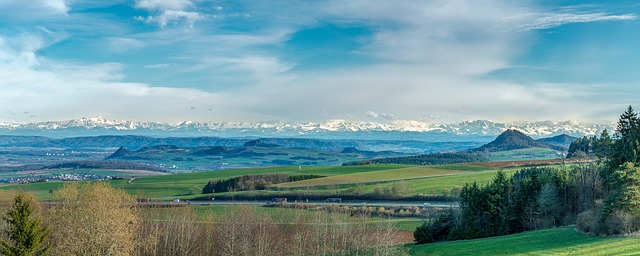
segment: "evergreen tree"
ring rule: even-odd
[[[609,181],[610,185],[615,188],[610,193],[604,203],[604,207],[601,214],[600,219],[601,221],[616,211],[631,213],[636,215],[640,214],[640,175],[637,168],[635,168],[633,163],[627,163],[610,174]]]
[[[601,174],[607,191],[607,195],[604,203],[604,207],[601,211],[599,221],[602,222],[613,213],[618,212],[623,212],[635,214],[640,214],[640,178],[636,166],[639,164],[638,151],[640,151],[640,144],[638,140],[640,137],[640,120],[632,107],[630,105],[625,112],[621,115],[616,128],[615,141],[613,145],[613,149],[608,157],[607,166]]]
[[[615,137],[617,139],[614,144],[614,148],[608,162],[609,170],[613,171],[628,162],[638,164],[638,151],[640,148],[640,143],[638,142],[640,123],[637,113],[635,113],[633,108],[630,105],[627,110],[621,115],[617,124]]]
[[[492,235],[504,235],[510,233],[510,223],[514,218],[511,211],[511,203],[509,201],[511,190],[511,182],[510,180],[503,171],[498,171],[493,180],[489,185],[486,190],[488,190],[488,198],[487,202],[489,207],[488,211],[489,215],[489,227],[492,232]]]
[[[10,241],[4,241],[0,240],[0,252],[4,255],[20,256],[31,255],[43,255],[49,250],[49,245],[45,243],[47,236],[47,228],[42,226],[41,219],[33,213],[36,205],[35,199],[21,192],[14,198],[12,206],[5,214],[3,218],[7,225],[5,232]]]
[[[603,130],[599,138],[596,143],[595,152],[596,156],[601,160],[603,161],[607,161],[608,156],[611,155],[612,147],[614,143],[613,139],[610,136],[607,130]]]

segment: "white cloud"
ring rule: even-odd
[[[172,64],[167,63],[163,63],[161,64],[155,64],[147,65],[143,66],[146,68],[153,69],[159,69],[168,68],[172,66]]]
[[[193,7],[193,3],[189,0],[137,0],[135,7],[138,8],[142,8],[154,11],[179,10],[183,10],[187,8]]]
[[[110,52],[119,54],[126,52],[140,49],[146,46],[146,44],[140,40],[129,38],[114,37],[112,38],[107,38],[106,40],[107,48]]]
[[[0,114],[0,119],[12,119],[17,117],[8,113],[21,113],[28,112],[38,120],[55,120],[87,116],[108,115],[126,119],[141,120],[158,120],[171,121],[188,115],[192,118],[202,120],[211,119],[210,113],[199,112],[195,113],[189,107],[194,106],[202,109],[220,101],[219,95],[208,93],[193,89],[181,88],[154,87],[146,84],[121,82],[123,65],[118,63],[86,64],[54,61],[37,55],[38,45],[46,45],[46,39],[35,35],[22,35],[13,39],[31,43],[29,47],[17,48],[6,43],[7,39],[0,36],[0,77],[4,77],[0,83],[0,108],[6,111]]]
[[[427,72],[456,75],[478,75],[507,66],[509,58],[517,52],[513,46],[525,36],[514,33],[495,33],[490,30],[502,22],[500,18],[519,11],[514,7],[499,1],[487,1],[482,4],[472,1],[415,1],[385,2],[373,4],[369,1],[340,1],[328,8],[329,12],[346,20],[360,20],[366,24],[376,28],[372,43],[362,50],[366,53],[390,61],[423,66]]]
[[[613,90],[575,89],[581,85],[531,83],[527,85],[487,79],[485,75],[499,69],[508,68],[536,34],[531,31],[580,22],[636,20],[636,15],[613,15],[602,12],[585,13],[574,10],[546,12],[521,2],[456,0],[373,2],[364,0],[345,0],[327,2],[289,1],[276,3],[255,1],[247,2],[251,6],[236,13],[251,16],[250,22],[261,28],[250,32],[224,31],[198,26],[190,30],[168,29],[136,34],[114,25],[102,46],[110,53],[127,53],[144,48],[144,55],[162,52],[162,58],[149,58],[143,67],[160,71],[153,78],[194,79],[201,83],[197,87],[184,80],[174,88],[123,82],[126,64],[58,61],[38,55],[45,47],[69,35],[42,29],[37,33],[0,37],[0,108],[15,113],[28,112],[43,120],[66,119],[85,116],[108,115],[121,119],[168,121],[190,120],[247,121],[283,120],[318,121],[330,118],[394,120],[403,119],[453,121],[472,119],[516,120],[537,119],[574,119],[603,117],[608,113],[617,113],[621,102],[638,102],[639,98],[631,94],[613,97]],[[295,70],[296,63],[280,53],[288,51],[281,46],[296,31],[324,24],[324,22],[367,27],[373,31],[367,45],[356,51],[372,61],[357,67],[346,65],[340,69]],[[138,0],[134,7],[150,13],[135,19],[164,28],[177,24],[189,26],[205,18],[196,5],[202,1],[177,0]],[[70,9],[66,8],[43,8],[52,13],[65,14]],[[232,10],[211,5],[214,11]]]
[[[60,16],[66,16],[70,9],[69,4],[64,0],[32,0],[28,1],[20,0],[2,0],[0,3],[0,15],[6,18],[10,18],[16,20],[46,20],[59,17]]]
[[[154,14],[146,17],[138,16],[135,19],[149,23],[157,23],[162,28],[166,28],[169,24],[184,22],[189,28],[193,27],[195,21],[204,19],[204,16],[198,12],[194,11],[189,11],[189,9],[194,9],[195,5],[189,0],[138,0],[135,5],[136,8],[144,9]]]
[[[629,21],[638,19],[637,15],[633,14],[614,15],[600,12],[590,13],[581,12],[577,13],[567,12],[549,12],[547,13],[530,13],[522,15],[509,17],[505,19],[510,23],[515,22],[514,28],[519,31],[537,30],[542,29],[547,29],[561,26],[565,24],[578,23],[600,22],[607,21]]]

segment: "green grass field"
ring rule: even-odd
[[[483,171],[492,170],[492,168],[485,166],[480,165],[476,165],[472,163],[468,164],[456,164],[444,165],[432,166],[433,168],[449,170],[468,171]]]
[[[436,168],[425,166],[420,166],[418,167],[410,167],[395,169],[365,172],[334,176],[323,178],[312,179],[293,182],[284,183],[276,185],[275,187],[293,187],[316,186],[337,185],[341,184],[380,181],[399,179],[404,179],[419,178],[433,176],[438,176],[463,173],[467,173],[464,171],[449,169]]]
[[[132,194],[142,197],[171,197],[193,195],[200,195],[203,187],[208,181],[224,179],[239,176],[253,174],[278,173],[286,173],[291,175],[312,174],[327,176],[347,175],[357,173],[363,173],[412,167],[405,165],[372,165],[370,166],[318,166],[286,167],[261,168],[249,169],[225,170],[206,172],[200,172],[159,176],[152,176],[136,178],[130,182],[129,180],[114,180],[108,181],[115,187],[122,188]],[[37,183],[17,185],[6,185],[0,186],[0,190],[12,190],[18,187],[26,191],[32,192],[41,199],[51,199],[50,189],[57,189],[63,186],[65,182],[47,182],[43,183]]]
[[[559,151],[545,148],[527,148],[525,149],[519,149],[515,150],[494,152],[490,153],[489,157],[490,161],[505,161],[528,160],[539,160],[556,159],[560,157],[557,153]]]
[[[410,195],[420,194],[427,195],[442,195],[455,188],[474,181],[481,183],[488,183],[494,176],[496,172],[488,167],[470,165],[424,166],[396,165],[365,165],[363,166],[322,166],[282,167],[247,169],[227,170],[141,177],[130,180],[126,179],[108,181],[115,187],[122,188],[130,193],[140,197],[163,198],[171,198],[175,197],[188,198],[202,196],[201,191],[208,181],[224,179],[249,174],[284,173],[291,175],[311,174],[327,176],[323,178],[280,184],[280,188],[287,191],[255,191],[233,192],[234,194],[257,195],[280,193],[311,193],[332,195],[356,192],[360,194],[373,192],[377,189],[390,188],[400,182],[404,188],[403,195]],[[64,182],[47,182],[18,185],[8,185],[0,186],[0,190],[11,190],[19,187],[24,190],[32,192],[41,199],[47,200],[53,198],[50,189],[54,190],[64,186]],[[509,175],[515,170],[505,170]],[[399,181],[393,179],[405,179]],[[287,187],[302,186],[294,188]]]
[[[583,235],[575,231],[575,227],[564,227],[537,231],[526,232],[512,235],[480,239],[461,241],[443,242],[425,245],[410,245],[412,255],[438,255],[442,256],[449,255],[588,255],[592,256],[605,255],[640,255],[640,237],[600,237]]]
[[[341,185],[317,186],[313,187],[297,188],[296,191],[315,192],[320,192],[324,191],[328,193],[338,194],[350,190],[356,190],[360,193],[367,193],[374,192],[376,188],[390,188],[396,183],[400,182],[406,184],[406,194],[441,195],[457,187],[461,187],[466,183],[472,183],[475,181],[480,184],[485,184],[489,182],[494,178],[496,171],[481,171],[477,172],[460,172],[453,175],[410,179],[399,181],[391,181]],[[508,175],[512,175],[518,169],[505,169],[504,172]]]

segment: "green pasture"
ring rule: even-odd
[[[233,177],[254,174],[279,173],[286,173],[290,175],[315,174],[325,176],[332,176],[371,172],[382,170],[390,170],[411,167],[406,165],[369,165],[365,166],[306,166],[261,168],[249,169],[225,170],[205,172],[199,172],[158,176],[152,176],[142,177],[131,180],[114,180],[108,181],[115,187],[122,188],[132,194],[142,197],[152,197],[157,198],[196,195],[200,195],[203,187],[208,181],[213,180],[227,179]],[[63,186],[65,182],[47,182],[43,183],[36,183],[17,185],[6,185],[0,186],[0,190],[10,190],[18,188],[34,193],[38,198],[45,199],[51,199],[52,195],[48,193],[50,189],[57,189]]]
[[[228,170],[142,177],[132,179],[114,180],[108,181],[115,187],[122,188],[130,193],[139,197],[164,198],[170,199],[174,197],[189,198],[202,196],[201,191],[208,181],[213,180],[227,179],[233,177],[252,174],[281,173],[292,175],[312,174],[326,176],[325,178],[311,179],[303,186],[300,182],[284,183],[272,190],[262,191],[247,191],[227,193],[227,195],[266,195],[287,193],[293,196],[309,194],[324,194],[328,195],[361,194],[390,189],[394,186],[402,188],[402,195],[406,196],[418,194],[429,195],[443,195],[455,188],[474,181],[483,184],[492,180],[495,174],[494,170],[487,171],[488,167],[465,165],[435,166],[430,167],[422,166],[398,165],[366,165],[362,166],[302,166]],[[34,193],[38,198],[46,200],[52,199],[51,189],[55,190],[63,186],[65,182],[47,182],[17,185],[6,185],[0,186],[0,190],[10,190],[18,188]],[[512,174],[516,169],[506,170],[506,174]],[[341,182],[352,182],[349,184],[338,184]],[[294,185],[301,187],[287,188]],[[392,179],[404,179],[400,181]],[[386,179],[390,181],[379,181]]]
[[[338,194],[353,193],[357,193],[361,194],[374,192],[376,188],[381,189],[394,187],[394,185],[401,186],[404,190],[405,195],[411,195],[418,194],[439,196],[457,187],[459,188],[468,183],[472,183],[475,181],[480,184],[485,184],[491,181],[494,177],[497,171],[483,171],[479,172],[463,172],[453,173],[449,175],[409,179],[398,181],[370,182],[365,182],[356,184],[299,187],[294,190],[286,190],[290,192],[293,191],[312,193]],[[517,169],[505,169],[504,172],[508,175],[515,173]]]
[[[431,176],[440,176],[465,172],[453,169],[436,168],[425,166],[418,166],[416,167],[411,167],[396,169],[385,170],[355,173],[351,174],[332,176],[324,178],[319,178],[279,184],[274,187],[282,187],[286,188],[291,187],[317,186],[336,185],[340,184],[357,183],[376,181],[381,181],[399,179],[404,179],[419,178]]]
[[[475,165],[472,163],[468,163],[470,164],[458,164],[442,165],[432,166],[433,168],[449,170],[466,171],[485,171],[492,170],[493,168],[485,166],[479,165]]]
[[[489,155],[489,159],[494,162],[499,161],[506,161],[529,160],[540,160],[557,159],[561,157],[557,153],[558,151],[553,149],[543,148],[526,148],[524,149],[511,150],[507,151],[491,152]]]
[[[442,242],[424,245],[410,245],[411,255],[436,255],[440,256],[451,255],[561,255],[588,255],[592,256],[607,255],[640,255],[640,237],[601,237],[584,235],[575,231],[575,227],[564,227],[558,228],[527,232],[511,235],[497,237],[460,241]]]

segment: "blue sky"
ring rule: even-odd
[[[99,1],[86,0],[0,0],[0,121],[29,122],[99,116],[127,120],[177,122],[185,120],[200,121],[323,121],[333,119],[382,122],[398,120],[419,120],[429,122],[451,122],[480,119],[499,121],[575,120],[582,121],[615,120],[625,107],[640,103],[640,49],[640,5],[632,1],[488,1],[457,0],[447,1],[376,1],[354,0],[315,1],[134,0]]]

